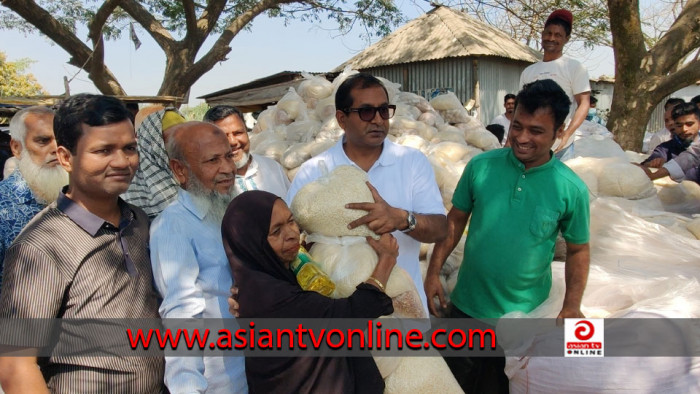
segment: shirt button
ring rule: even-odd
[[[527,177],[523,174],[522,177],[524,179]]]
[[[517,191],[518,189],[518,191],[522,191],[522,188],[518,187]]]

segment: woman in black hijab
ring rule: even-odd
[[[342,299],[331,299],[314,292],[302,290],[288,265],[296,258],[300,240],[300,231],[285,203],[275,195],[264,191],[248,191],[236,197],[229,206],[223,219],[222,230],[224,245],[232,270],[235,284],[238,288],[239,317],[246,318],[373,318],[393,313],[391,299],[382,291],[398,255],[398,245],[394,237],[386,233],[378,241],[368,238],[370,244],[378,254],[379,261],[373,273],[365,283],[360,284],[350,297]],[[246,357],[246,374],[250,393],[381,393],[384,388],[384,383],[372,357],[341,358],[310,357],[266,358]]]

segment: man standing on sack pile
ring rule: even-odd
[[[552,283],[551,267],[557,236],[560,231],[566,242],[565,276],[566,290],[563,305],[557,318],[583,318],[580,308],[589,268],[589,196],[587,187],[577,175],[555,157],[551,149],[555,141],[564,131],[564,122],[571,103],[562,89],[553,80],[541,80],[526,85],[517,95],[515,112],[509,136],[510,147],[487,152],[474,157],[465,168],[453,196],[453,206],[448,214],[448,233],[446,239],[436,243],[425,279],[425,288],[432,314],[439,315],[433,297],[438,296],[442,309],[447,307],[439,277],[443,264],[459,242],[467,223],[471,219],[457,282],[451,295],[452,308],[449,318],[497,319],[508,313],[517,311],[529,313],[548,298]],[[473,357],[469,358],[444,358],[465,392],[508,392],[508,379],[504,373],[505,357]]]
[[[401,146],[388,140],[389,120],[394,114],[395,106],[389,104],[387,90],[377,78],[367,73],[358,73],[349,77],[339,86],[335,97],[336,119],[346,133],[335,146],[305,162],[296,175],[287,195],[286,202],[290,205],[297,192],[305,185],[318,179],[322,174],[320,161],[324,162],[329,172],[339,165],[352,165],[367,172],[375,203],[350,203],[347,208],[368,211],[367,215],[350,223],[348,227],[353,228],[365,224],[377,234],[392,233],[397,239],[399,246],[398,265],[407,271],[412,277],[427,314],[427,306],[419,264],[419,251],[421,242],[432,243],[444,238],[446,230],[446,220],[442,201],[432,168],[424,154],[415,149]]]
[[[204,116],[204,121],[215,124],[225,133],[233,151],[236,168],[236,178],[235,189],[237,194],[250,190],[263,190],[275,194],[281,198],[285,197],[290,185],[289,179],[281,165],[274,160],[263,156],[249,153],[250,143],[247,126],[244,121],[242,113],[236,107],[225,105],[219,105],[209,109]]]
[[[520,76],[520,84],[521,88],[526,84],[537,80],[552,79],[563,89],[572,104],[567,119],[568,124],[561,135],[560,142],[555,150],[556,157],[563,161],[573,158],[573,150],[574,134],[586,118],[590,104],[589,100],[591,89],[587,70],[580,62],[563,55],[563,47],[570,39],[572,29],[573,15],[569,10],[559,9],[551,13],[547,19],[542,34],[542,40],[541,44],[544,51],[543,60],[527,67]]]

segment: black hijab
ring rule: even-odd
[[[280,197],[264,191],[248,191],[239,195],[230,204],[222,221],[222,232],[224,245],[232,270],[235,285],[239,290],[238,299],[240,316],[244,318],[325,318],[376,317],[393,312],[390,298],[370,285],[361,284],[351,297],[344,299],[331,299],[314,292],[303,291],[292,272],[284,266],[267,241],[273,206]],[[330,392],[353,393],[381,393],[384,388],[384,383],[372,357],[330,358],[325,357],[271,358],[246,357],[246,373],[250,393],[286,392],[291,393],[321,393]]]
[[[334,301],[319,294],[311,292],[304,292],[298,284],[295,276],[280,260],[267,241],[273,206],[280,197],[268,192],[255,190],[242,193],[233,200],[228,207],[222,222],[222,233],[225,250],[233,273],[234,283],[239,289],[238,301],[239,305],[239,313],[242,318],[252,317],[263,318],[297,318],[324,317],[325,311]]]

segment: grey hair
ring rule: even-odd
[[[29,114],[42,115],[53,115],[55,114],[53,110],[47,107],[41,106],[32,106],[18,111],[12,118],[9,124],[10,134],[12,139],[20,142],[23,150],[25,147],[25,140],[27,130],[25,122],[26,118]]]
[[[174,159],[179,161],[187,165],[185,158],[184,152],[177,139],[175,135],[182,131],[178,128],[171,131],[166,143],[166,152],[169,159]]]

